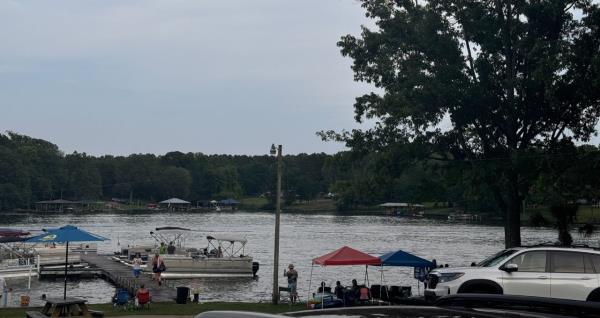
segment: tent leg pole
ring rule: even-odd
[[[380,302],[377,304],[381,305],[382,294],[383,282],[383,265],[381,265],[381,273],[380,278],[381,282],[380,283],[380,289],[379,296]]]
[[[69,243],[67,240],[66,245],[65,261],[64,276],[64,290],[63,299],[66,300],[67,281],[67,277],[68,261],[68,251]]]
[[[320,309],[322,309],[320,310],[324,309],[324,298],[325,288],[324,290],[325,286],[323,285],[321,285],[322,290],[321,291],[322,305]],[[326,269],[325,267],[325,271],[326,273]]]
[[[308,306],[308,301],[310,298],[311,287],[312,279],[314,264],[313,262],[311,265],[311,271],[309,280],[308,295],[307,300],[307,304]]]

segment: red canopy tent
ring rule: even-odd
[[[381,265],[381,260],[377,257],[375,257],[352,248],[344,246],[339,249],[314,259],[313,260],[313,264],[324,266],[354,265]]]
[[[368,265],[381,265],[381,259],[370,255],[344,245],[343,247],[319,257],[313,259],[312,261],[311,272],[309,282],[309,298],[310,296],[310,291],[312,283],[312,276],[314,265],[327,266],[363,265],[365,265],[365,283],[368,283],[368,274],[366,269]],[[323,296],[322,301],[323,303]]]

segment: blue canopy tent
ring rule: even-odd
[[[430,268],[434,266],[433,262],[426,260],[417,256],[401,250],[390,252],[380,256],[381,261],[383,266],[400,266],[413,267]]]
[[[66,243],[65,267],[64,274],[65,274],[64,281],[64,299],[66,299],[67,272],[68,266],[68,250],[69,242],[80,242],[101,241],[110,240],[104,237],[87,232],[71,225],[67,225],[57,229],[47,229],[44,233],[31,238],[26,241],[28,243]]]
[[[409,253],[401,250],[393,251],[380,256],[381,262],[381,283],[383,286],[383,266],[393,266],[414,267],[414,278],[421,282],[423,282],[428,271],[436,266],[435,262],[430,261]]]

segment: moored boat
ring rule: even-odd
[[[254,262],[252,257],[244,252],[248,240],[244,238],[216,235],[206,236],[207,242],[206,247],[200,248],[186,247],[184,243],[187,237],[195,232],[189,229],[173,227],[162,227],[152,231],[151,235],[156,241],[154,245],[144,245],[122,248],[120,253],[114,259],[129,264],[138,252],[145,264],[142,268],[145,273],[152,273],[151,259],[156,252],[161,252],[161,245],[163,246],[162,257],[167,269],[162,275],[166,278],[222,277],[254,277],[259,269],[259,262]]]

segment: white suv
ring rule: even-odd
[[[502,251],[488,258],[475,266],[460,268],[444,268],[434,269],[429,273],[425,293],[426,299],[434,299],[442,296],[459,293],[477,293],[518,295],[548,297],[588,301],[600,301],[600,251],[589,248],[533,247],[527,248],[513,248]]]

